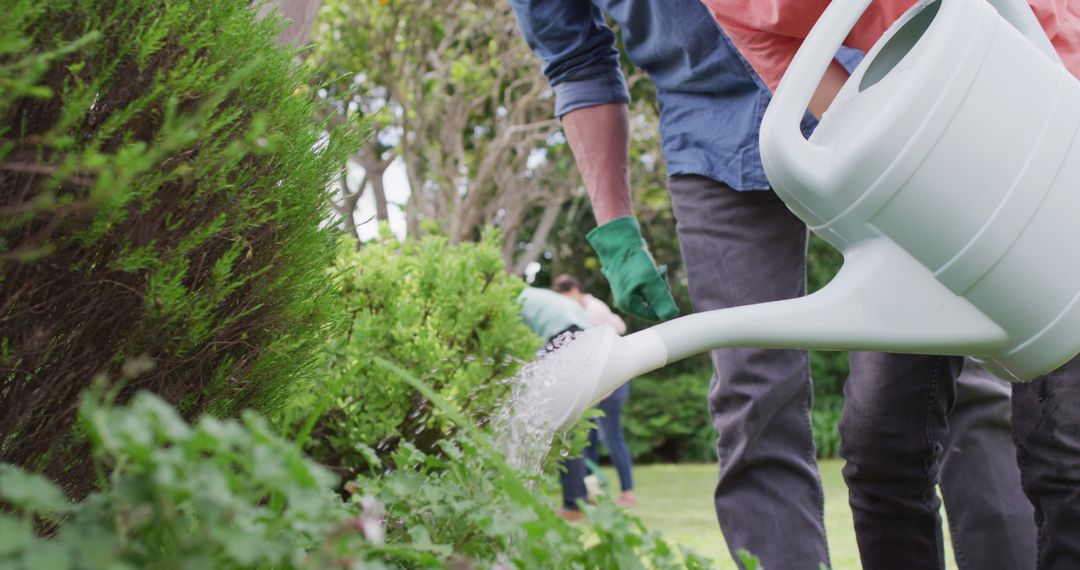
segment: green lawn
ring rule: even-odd
[[[634,474],[638,506],[633,509],[649,528],[658,531],[671,541],[685,545],[714,560],[719,569],[736,569],[729,555],[715,518],[712,497],[717,468],[713,465],[678,465],[651,465],[635,467]],[[827,460],[819,463],[826,496],[826,529],[834,570],[858,570],[860,566],[853,530],[851,514],[847,504],[847,491],[840,472],[842,462],[838,460]],[[617,478],[612,470],[606,470],[610,481],[617,485]],[[951,561],[951,550],[946,558]]]

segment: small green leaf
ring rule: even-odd
[[[374,449],[367,445],[362,443],[355,444],[355,449],[359,452],[372,470],[378,469],[382,467],[382,462],[379,458],[377,453]]]
[[[265,548],[262,539],[253,533],[239,531],[228,529],[219,530],[221,544],[224,546],[226,555],[233,561],[243,567],[255,566],[259,562],[263,555]]]
[[[4,464],[0,466],[0,497],[20,508],[33,513],[61,513],[67,510],[68,504],[64,495],[57,486],[43,476],[26,472],[16,467]]]
[[[24,566],[29,570],[66,570],[73,567],[72,553],[61,545],[51,542],[39,541],[24,553],[23,560]]]
[[[746,570],[764,570],[760,563],[760,559],[744,549],[740,549],[737,551],[737,555]]]
[[[7,556],[17,553],[31,543],[35,539],[31,525],[27,522],[7,515],[0,514],[0,557]]]

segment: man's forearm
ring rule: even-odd
[[[579,170],[584,180],[598,224],[602,225],[616,218],[632,215],[632,201],[630,189],[628,161],[629,147],[629,126],[627,105],[620,103],[612,103],[573,110],[562,117],[563,127]]]
[[[850,75],[840,62],[834,59],[831,63],[818,86],[808,105],[808,109],[816,118],[820,119],[832,103],[838,93]]]

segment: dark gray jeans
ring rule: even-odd
[[[955,421],[964,397],[963,384],[955,381],[964,360],[960,358],[872,353],[851,353],[852,372],[845,387],[846,402],[841,427],[841,454],[847,461],[844,468],[863,566],[868,569],[895,568],[899,558],[908,569],[943,567],[938,501],[932,490],[940,467],[940,479],[959,564],[974,568],[1034,567],[1042,569],[1080,569],[1080,360],[1075,360],[1049,376],[1012,387],[1012,430],[1023,488],[1035,510],[1014,505],[1015,484],[1002,478],[1011,469],[985,441],[971,440],[973,424]],[[1011,524],[999,530],[988,528],[982,516],[956,512],[978,501],[1010,506],[1000,514]],[[1028,554],[1026,521],[1035,520],[1037,554]],[[967,464],[962,475],[949,472],[961,463]]]
[[[731,552],[744,549],[760,557],[765,569],[817,569],[819,562],[829,563],[823,520],[823,494],[817,470],[810,418],[812,392],[807,354],[802,351],[735,348],[712,351],[714,370],[708,405],[718,434],[719,478],[714,500],[720,525]],[[921,413],[932,404],[943,420],[946,408],[954,405],[952,441],[937,440],[946,451],[941,479],[955,545],[962,568],[1033,568],[1035,535],[1030,507],[1021,492],[1014,448],[1009,437],[1009,396],[1007,387],[981,374],[966,374],[959,380],[956,398],[896,401],[894,408],[884,405],[895,397],[876,386],[853,396],[877,397],[889,414]],[[739,192],[703,176],[676,176],[668,180],[694,309],[701,311],[796,297],[805,294],[807,229],[772,192]],[[915,568],[928,563],[940,568],[940,526],[933,488],[938,472],[933,454],[927,452],[914,463],[921,475],[922,487],[911,490],[901,481],[880,480],[880,492],[855,511],[861,549],[879,553],[884,563],[872,566],[863,555],[866,568]],[[870,510],[888,518],[896,502],[903,503],[912,492],[919,499],[923,516],[932,511],[917,544],[894,550],[887,536],[880,545],[862,540],[864,536],[889,532],[895,526],[911,527],[913,522],[902,518],[885,527],[863,515]],[[900,469],[898,451],[910,440],[921,440],[926,432],[888,424],[882,415],[874,427],[892,431],[867,454],[892,459],[893,471]],[[848,449],[856,442],[849,419],[843,445]],[[855,506],[859,481],[849,479]],[[849,382],[848,395],[862,385]],[[904,381],[889,384],[905,390]]]

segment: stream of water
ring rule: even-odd
[[[598,328],[575,333],[567,333],[555,339],[536,360],[527,364],[509,381],[512,387],[510,398],[497,417],[495,444],[503,453],[509,465],[525,472],[538,472],[551,448],[561,417],[552,417],[551,411],[564,390],[573,389],[573,384],[583,380],[582,375],[593,359],[599,357],[599,347],[604,335]]]

